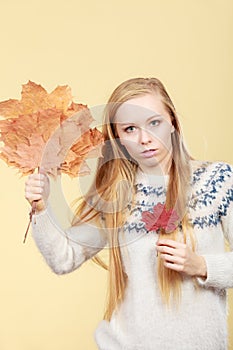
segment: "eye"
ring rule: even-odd
[[[134,126],[129,126],[127,127],[123,130],[127,133],[131,133],[135,131],[136,127]]]
[[[160,124],[160,120],[156,119],[154,120],[153,120],[149,123],[153,126],[156,126]]]

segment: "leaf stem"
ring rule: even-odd
[[[33,201],[32,204],[31,210],[29,214],[29,221],[24,237],[23,243],[27,242],[26,241],[27,236],[31,222],[32,222],[32,216],[35,214],[36,210],[36,202],[38,201]]]

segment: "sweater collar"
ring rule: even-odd
[[[142,171],[142,170],[138,168],[136,174],[135,181],[135,185],[141,184],[154,187],[161,186],[167,187],[169,179],[169,175],[161,175],[147,174]]]

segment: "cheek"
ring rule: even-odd
[[[118,133],[118,137],[121,144],[124,145],[125,145],[126,142],[127,144],[127,139],[120,133]]]
[[[116,130],[118,137],[119,140],[122,145],[124,144],[125,137],[125,133],[120,129],[116,126]]]
[[[124,138],[125,139],[120,139],[120,143],[129,151],[130,150],[136,149],[135,148],[137,145],[137,143],[132,140]]]
[[[118,134],[119,139],[120,143],[126,147],[131,147],[129,146],[133,144],[134,142],[135,144],[135,134],[132,133],[128,133],[128,134],[122,131],[119,131]]]
[[[138,147],[138,146],[137,142],[136,142],[126,135],[127,136],[125,136],[121,138],[119,138],[119,140],[121,144],[128,153],[133,157],[134,157],[135,152]]]
[[[161,145],[162,146],[166,148],[170,148],[171,144],[171,127],[169,126],[164,126],[160,128],[153,134],[153,135],[157,142],[159,142]]]

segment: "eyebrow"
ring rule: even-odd
[[[132,122],[128,122],[124,123],[122,122],[118,122],[115,124],[119,124],[123,126],[126,125],[133,125],[136,123]],[[150,117],[145,121],[149,121],[157,117],[162,117],[162,115],[158,114],[154,114],[154,115]]]

